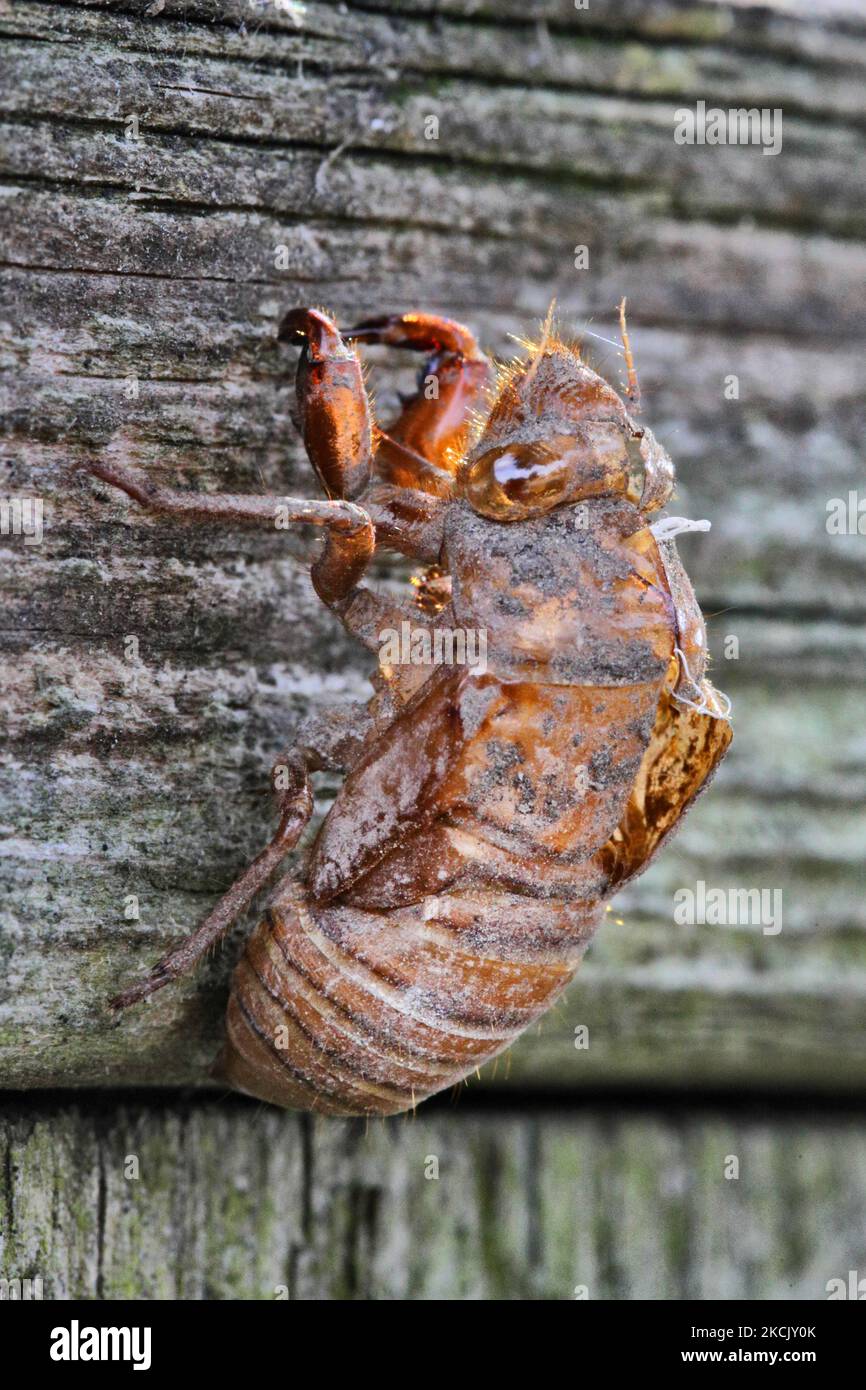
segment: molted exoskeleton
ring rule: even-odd
[[[377,669],[370,705],[311,720],[276,767],[281,816],[276,836],[195,932],[114,1003],[130,1005],[188,969],[236,918],[297,842],[313,808],[308,774],[322,767],[343,768],[346,778],[298,873],[282,879],[235,972],[220,1072],[236,1088],[279,1104],[338,1114],[386,1114],[406,1110],[487,1062],[552,1004],[571,979],[611,893],[643,869],[712,775],[732,738],[727,705],[707,681],[704,623],[672,538],[695,523],[653,518],[673,490],[672,462],[647,429],[635,423],[619,395],[568,346],[546,336],[527,359],[504,370],[498,383],[469,330],[425,313],[374,319],[342,333],[321,311],[297,309],[286,317],[280,336],[302,344],[297,385],[301,432],[328,501],[182,494],[156,489],[120,469],[94,462],[90,470],[146,505],[197,520],[274,525],[276,516],[325,527],[325,548],[313,571],[317,592],[353,634],[378,653],[384,632],[402,634]],[[417,392],[387,431],[373,425],[354,342],[380,342],[424,351],[429,358]],[[427,567],[414,601],[399,603],[360,583],[376,548],[395,549]]]

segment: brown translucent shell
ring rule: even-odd
[[[346,776],[311,848],[282,880],[235,971],[220,1076],[258,1098],[332,1115],[399,1113],[464,1078],[497,1054],[554,1003],[568,984],[613,892],[643,869],[711,778],[732,739],[726,703],[706,678],[706,639],[701,611],[672,541],[656,535],[645,517],[670,497],[674,471],[666,452],[631,417],[617,392],[548,332],[526,360],[505,373],[480,438],[464,462],[473,405],[485,392],[489,364],[467,328],[432,315],[412,312],[369,319],[343,334],[322,311],[298,307],[282,320],[280,338],[301,344],[297,404],[306,450],[329,500],[181,493],[145,484],[114,464],[94,463],[91,471],[147,506],[190,519],[273,525],[278,502],[296,523],[324,526],[327,546],[311,572],[316,592],[359,641],[378,651],[386,628],[473,633],[480,662],[380,660],[374,700],[304,730],[284,758],[291,772],[274,837],[190,936],[114,1002],[123,1007],[154,993],[200,960],[296,847],[313,811],[312,771],[344,769]],[[346,339],[423,350],[438,391],[419,390],[386,432],[374,424],[357,355]],[[392,548],[427,567],[415,607],[359,582],[380,548]]]

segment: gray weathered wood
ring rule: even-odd
[[[218,1041],[227,974],[241,937],[198,977],[117,1022],[102,1009],[104,998],[195,921],[269,833],[266,769],[310,704],[364,694],[366,662],[311,596],[306,538],[187,532],[149,519],[69,468],[94,452],[122,455],[157,477],[200,489],[313,489],[289,419],[291,358],[274,347],[274,323],[289,303],[324,301],[342,317],[423,304],[472,321],[493,350],[510,353],[509,333],[530,331],[555,293],[565,324],[613,338],[615,302],[628,294],[648,422],[668,445],[681,471],[676,510],[713,519],[713,532],[681,546],[708,610],[717,681],[736,698],[736,743],[720,778],[675,844],[622,901],[562,1008],[514,1051],[509,1074],[524,1083],[634,1082],[862,1086],[866,1080],[866,964],[862,883],[864,537],[827,534],[826,502],[862,485],[864,292],[862,92],[866,28],[854,5],[593,4],[396,0],[360,8],[311,3],[293,16],[266,5],[167,2],[156,16],[137,0],[126,5],[23,3],[1,10],[4,269],[5,494],[45,498],[44,543],[3,537],[5,764],[0,1077],[9,1087],[200,1083]],[[783,153],[674,146],[673,110],[697,100],[784,108]],[[784,890],[784,930],[675,926],[672,893],[697,882]],[[386,417],[406,372],[371,354],[380,370],[377,403]],[[622,367],[615,349],[588,337],[590,355],[616,378]],[[574,270],[574,246],[586,244],[591,268]],[[589,1050],[574,1049],[574,1027],[589,1025]],[[128,895],[139,897],[140,921],[123,918]],[[740,377],[739,400],[724,398],[728,374]],[[428,115],[440,117],[439,140],[424,138]],[[726,636],[739,638],[739,659],[725,659]],[[138,638],[140,661],[125,659],[126,638]],[[124,138],[132,114],[141,139]]]
[[[90,1106],[14,1108],[0,1122],[0,1156],[7,1176],[0,1233],[0,1279],[42,1279],[44,1298],[204,1299],[575,1299],[666,1299],[824,1300],[828,1283],[866,1265],[866,1134],[861,1117],[842,1115],[827,1123],[791,1118],[617,1116],[592,1110],[523,1116],[423,1113],[414,1119],[370,1125],[320,1122],[245,1105],[201,1103],[125,1107],[109,1115]]]

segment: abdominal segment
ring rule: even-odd
[[[504,1049],[554,1002],[572,977],[600,915],[598,903],[559,905],[505,892],[445,894],[388,914],[365,913],[345,905],[327,908],[309,904],[299,883],[286,879],[265,919],[259,924],[236,971],[228,1015],[227,1040],[217,1073],[232,1086],[273,1104],[337,1115],[386,1115],[408,1110],[430,1095],[459,1082]]]
[[[429,1095],[455,1084],[503,1050],[556,1000],[572,977],[603,912],[604,873],[592,856],[616,828],[626,806],[652,727],[658,689],[513,686],[485,676],[455,692],[455,707],[464,735],[454,757],[441,759],[442,774],[426,817],[386,835],[372,860],[370,826],[357,829],[364,848],[360,874],[341,856],[328,861],[329,834],[321,838],[314,856],[324,891],[286,879],[236,971],[222,1072],[236,1087],[279,1104],[337,1114],[390,1114],[408,1109]],[[349,815],[355,804],[350,778],[328,818]]]

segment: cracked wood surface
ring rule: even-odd
[[[864,835],[863,536],[827,534],[826,502],[862,485],[864,288],[863,88],[866,28],[854,5],[600,4],[398,0],[366,5],[166,4],[157,16],[128,4],[18,3],[0,9],[2,138],[4,495],[44,498],[46,531],[40,546],[2,536],[4,764],[0,1077],[7,1087],[205,1084],[241,934],[199,975],[117,1022],[102,1002],[195,922],[270,833],[267,768],[311,705],[363,696],[368,662],[315,601],[307,577],[309,538],[189,531],[144,516],[70,467],[95,452],[122,456],[160,480],[198,489],[315,491],[290,420],[292,355],[276,350],[275,322],[291,303],[326,303],[346,321],[375,311],[425,306],[467,319],[498,354],[537,323],[555,293],[565,323],[613,339],[617,300],[627,294],[648,423],[674,455],[680,479],[674,511],[712,519],[710,536],[685,538],[681,549],[708,614],[715,680],[735,698],[736,742],[717,782],[661,861],[622,898],[563,1005],[496,1072],[525,1086],[605,1084],[862,1087],[866,1078],[866,967],[862,853]],[[674,145],[674,110],[696,102],[782,107],[783,152]],[[784,929],[675,926],[673,892],[696,882],[783,890]],[[373,352],[380,412],[386,419],[407,372]],[[590,356],[616,380],[622,367],[614,347],[588,337]],[[590,1027],[589,1050],[574,1048],[576,1025]],[[575,247],[586,245],[590,268],[574,269]],[[424,138],[427,117],[439,117],[438,140]],[[139,899],[139,921],[123,916],[130,896]],[[739,377],[739,399],[724,396],[729,375]],[[383,564],[382,583],[406,582]]]

